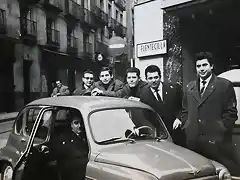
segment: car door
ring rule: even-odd
[[[21,156],[26,148],[29,138],[29,131],[31,130],[32,126],[32,125],[36,119],[36,118],[40,111],[43,107],[39,106],[27,106],[19,113],[14,123],[12,131],[8,138],[7,145],[4,147],[3,152],[5,151],[8,152],[3,154],[7,154],[12,159],[13,163],[14,166],[15,164]]]
[[[22,133],[30,133],[28,138],[26,147],[19,158],[14,169],[13,178],[13,180],[18,180],[25,179],[23,180],[32,179],[42,179],[43,176],[47,176],[46,173],[47,173],[44,168],[46,164],[49,160],[49,150],[47,144],[48,142],[51,129],[52,118],[53,112],[53,108],[47,107],[41,109],[34,123],[31,128],[31,130],[29,129],[23,131],[26,131]],[[48,120],[47,124],[46,120]]]

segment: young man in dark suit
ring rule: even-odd
[[[233,175],[239,175],[238,171],[240,168],[239,164],[240,162],[239,157],[236,152],[236,148],[232,141],[232,132],[234,124],[237,119],[237,112],[236,105],[237,105],[235,93],[232,83],[225,79],[215,76],[212,71],[213,67],[212,55],[208,52],[202,52],[197,54],[196,61],[196,69],[198,77],[197,80],[191,82],[187,85],[187,89],[184,94],[183,103],[183,111],[181,120],[187,136],[187,147],[192,150],[197,152],[209,158],[219,162],[226,166],[230,170]],[[177,123],[175,127],[179,126],[182,123]]]
[[[180,114],[181,112],[182,92],[180,86],[177,84],[173,84],[162,82],[161,81],[161,72],[158,66],[154,65],[149,65],[145,70],[145,76],[149,86],[143,89],[141,94],[140,96],[140,100],[144,103],[149,105],[150,106],[160,115],[168,130],[171,135],[174,142],[179,145],[184,146],[185,141],[184,134],[180,128],[173,130],[173,123]]]

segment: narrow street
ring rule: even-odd
[[[7,121],[9,122],[5,122],[1,123],[0,128],[0,148],[3,148],[5,145],[9,136],[11,130],[13,125],[14,121]]]

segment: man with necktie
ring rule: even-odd
[[[232,175],[237,175],[240,168],[239,165],[240,161],[236,151],[236,147],[232,142],[232,132],[234,124],[237,119],[236,98],[233,84],[228,80],[215,76],[212,71],[213,69],[213,63],[212,54],[208,52],[201,52],[196,55],[196,63],[197,80],[191,82],[187,85],[187,89],[183,98],[183,110],[181,119],[181,123],[175,123],[173,127],[177,127],[182,124],[184,130],[185,129],[188,148],[201,154],[208,158],[219,162],[226,166],[230,171]]]
[[[179,116],[181,112],[182,92],[180,86],[177,84],[173,84],[162,82],[161,81],[161,72],[158,66],[154,65],[149,65],[145,70],[145,76],[149,86],[148,86],[142,90],[140,97],[140,101],[150,106],[160,115],[168,130],[174,142],[179,145],[184,146],[185,141],[184,134],[180,128],[173,130],[173,123],[178,116],[179,118]]]

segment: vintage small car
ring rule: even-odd
[[[19,113],[14,123],[13,128],[6,145],[0,152],[1,180],[61,180],[70,179],[61,177],[62,173],[59,167],[59,162],[68,162],[63,171],[72,175],[75,173],[84,172],[85,179],[90,180],[182,180],[190,179],[203,180],[226,180],[231,179],[231,175],[225,167],[218,163],[189,150],[174,144],[159,115],[148,106],[140,102],[118,98],[77,96],[67,96],[63,97],[55,97],[36,100],[25,106]],[[77,115],[83,141],[74,140],[81,137],[77,132],[75,139],[71,136],[69,140],[66,135],[61,139],[66,132],[73,132],[70,125],[72,121]],[[80,154],[73,150],[76,147],[86,147],[86,152],[74,157],[75,154]],[[78,167],[76,161],[80,162],[82,157],[83,164]],[[81,141],[83,144],[75,144]],[[76,146],[70,146],[73,142]]]

